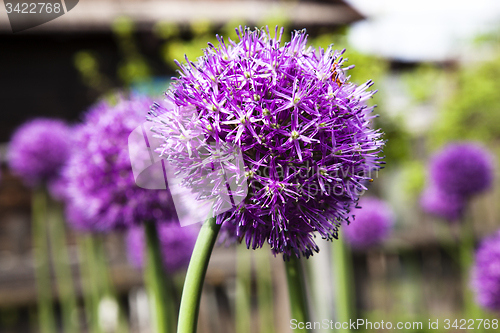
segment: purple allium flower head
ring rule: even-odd
[[[477,302],[482,306],[489,309],[500,313],[500,231],[481,242],[475,256],[475,262],[472,269],[472,279],[471,283],[476,295]]]
[[[8,159],[10,167],[14,173],[21,177],[26,184],[30,186],[34,186],[52,179],[59,176],[60,171],[70,154],[70,129],[63,121],[59,120],[43,118],[37,118],[26,123],[20,126],[13,135],[9,146]]]
[[[134,129],[144,121],[144,115],[151,103],[150,99],[143,97],[134,97],[129,100],[120,97],[115,107],[103,101],[94,107],[85,115],[84,123],[75,129],[76,139],[73,148],[74,152],[70,158],[64,170],[64,177],[67,182],[67,189],[65,195],[68,199],[67,212],[69,222],[78,229],[97,231],[107,231],[113,229],[126,227],[146,221],[170,221],[176,216],[169,192],[164,190],[149,190],[138,187],[135,183],[128,153],[128,136]]]
[[[420,199],[420,205],[425,212],[432,214],[451,222],[458,221],[464,212],[465,204],[464,199],[460,196],[454,194],[450,194],[438,189],[434,184],[425,188]]]
[[[192,253],[199,229],[197,226],[190,226],[182,227],[177,223],[171,224],[158,224],[158,235],[161,249],[164,261],[165,268],[168,273],[172,274],[183,268],[187,267]],[[128,256],[130,262],[134,265],[142,268],[144,264],[145,249],[144,228],[135,226],[129,229],[126,239]]]
[[[356,209],[354,213],[355,217],[351,223],[343,229],[347,240],[353,247],[360,248],[365,248],[380,243],[386,238],[387,238],[392,229],[394,222],[394,216],[390,207],[382,200],[376,198],[366,197],[368,198],[363,198],[359,201],[360,209]]]
[[[209,177],[212,164],[206,162],[207,156],[216,156],[221,146],[238,147],[243,156],[244,172],[235,171],[233,177],[240,181],[245,177],[248,183],[248,193],[242,202],[223,214],[217,215],[217,223],[233,223],[236,227],[236,236],[245,240],[247,247],[257,248],[268,242],[273,252],[306,257],[319,250],[313,239],[315,231],[327,240],[337,236],[337,227],[348,218],[349,207],[366,188],[363,183],[370,178],[368,172],[380,168],[381,161],[378,155],[384,143],[379,130],[370,128],[373,108],[364,103],[376,92],[367,90],[372,84],[371,80],[359,86],[349,82],[344,72],[352,67],[344,67],[343,51],[317,49],[307,46],[307,36],[304,31],[295,32],[290,42],[281,44],[282,29],[272,38],[268,29],[254,30],[240,27],[237,31],[239,42],[226,42],[218,36],[219,46],[210,45],[196,63],[178,64],[181,73],[166,93],[166,107],[153,107],[154,131],[166,141],[158,151],[188,177],[184,178],[184,184],[202,197],[217,191],[211,184],[217,181],[222,191],[226,189],[224,182]],[[228,196],[221,196],[220,201],[227,200]],[[236,197],[242,193],[231,193]]]
[[[432,180],[437,187],[442,191],[451,194],[466,197],[485,191],[492,185],[494,174],[494,159],[491,153],[479,144],[471,142],[466,142],[462,143],[453,143],[446,146],[432,158],[430,168],[430,172]]]

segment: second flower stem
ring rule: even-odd
[[[462,277],[463,300],[464,312],[465,317],[475,319],[481,318],[481,310],[474,300],[474,298],[469,286],[470,273],[470,269],[473,262],[475,237],[473,225],[470,216],[466,215],[463,219],[460,232],[459,253],[459,260]]]
[[[165,273],[160,242],[156,223],[150,222],[145,222],[145,228],[146,242],[147,250],[146,248],[147,257],[145,275],[146,285],[151,304],[153,317],[153,322],[155,326],[154,332],[159,333],[170,333],[175,331],[175,311],[173,295],[171,293],[172,283],[169,275]]]
[[[75,293],[75,286],[73,282],[73,277],[66,239],[66,231],[63,217],[62,206],[58,203],[52,203],[52,217],[48,227],[50,236],[51,248],[56,276],[57,286],[61,303],[61,309],[64,332],[71,333],[79,332],[77,297]]]
[[[182,295],[180,307],[178,327],[178,333],[196,333],[200,302],[204,280],[213,248],[215,244],[221,225],[216,223],[216,218],[209,218],[203,225],[198,236],[188,268]]]
[[[351,285],[353,277],[352,269],[349,250],[346,245],[343,236],[339,235],[338,239],[333,241],[332,247],[333,269],[335,292],[335,303],[337,315],[337,321],[342,323],[354,320],[351,300],[354,293],[353,286]],[[348,333],[352,331],[348,328],[341,328],[338,332],[343,333]]]
[[[287,279],[291,311],[291,319],[296,321],[305,323],[310,321],[306,289],[305,279],[299,259],[294,255],[292,254],[289,260],[285,261]],[[310,331],[304,328],[302,329],[296,329],[297,332],[308,332]]]
[[[33,248],[35,264],[35,278],[37,290],[39,324],[41,333],[54,333],[56,328],[54,311],[52,301],[52,286],[49,254],[48,235],[46,213],[47,215],[47,196],[43,188],[39,187],[34,190],[32,200],[33,244]]]

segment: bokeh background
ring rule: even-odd
[[[12,133],[24,122],[36,117],[60,118],[71,123],[81,121],[83,113],[99,99],[112,99],[117,92],[134,92],[160,100],[177,68],[172,60],[196,59],[209,41],[215,43],[215,34],[235,38],[234,28],[239,25],[260,26],[285,26],[287,39],[292,30],[307,28],[311,45],[326,47],[334,42],[336,49],[347,49],[345,55],[356,67],[350,71],[351,80],[360,84],[371,78],[379,91],[370,103],[378,104],[376,125],[382,128],[388,141],[385,151],[387,165],[370,185],[370,194],[385,200],[394,212],[395,222],[392,234],[382,243],[363,249],[346,249],[353,270],[351,298],[354,316],[375,321],[423,321],[426,333],[428,319],[469,319],[464,317],[464,296],[467,292],[469,277],[455,258],[460,246],[456,239],[459,227],[424,212],[420,206],[420,196],[429,180],[427,168],[430,157],[447,143],[466,140],[479,142],[500,158],[500,3],[493,0],[459,1],[331,0],[261,1],[194,1],[84,0],[64,16],[38,27],[16,34],[11,33],[6,11],[0,9],[0,155],[1,167],[0,194],[0,332],[38,332],[34,254],[38,249],[32,245],[31,191],[9,168],[6,158]],[[228,333],[291,332],[283,260],[272,256],[268,250],[241,251],[233,245],[217,247],[210,264],[202,301],[199,332]],[[99,236],[105,265],[116,301],[124,311],[128,331],[140,333],[151,333],[149,308],[141,271],[129,263],[123,233],[116,232]],[[321,252],[307,261],[310,300],[315,320],[335,319],[335,259],[332,255],[331,242],[319,241]],[[495,185],[487,192],[472,198],[468,212],[475,244],[500,228],[499,180],[496,176]],[[79,307],[74,320],[86,322],[84,298],[90,290],[81,271],[82,258],[78,232],[66,229],[66,239]],[[103,298],[99,316],[104,317],[103,332],[121,332],[114,305]],[[237,304],[241,293],[248,293],[250,317],[247,322],[238,321]],[[61,316],[56,283],[54,279],[52,300],[57,315]],[[498,313],[481,310],[484,318],[499,318]],[[260,302],[266,294],[271,295],[272,304]],[[244,282],[237,278],[238,274],[248,276]]]

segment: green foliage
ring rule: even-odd
[[[202,55],[202,50],[207,47],[207,43],[210,42],[216,45],[218,43],[214,33],[212,33],[212,28],[209,22],[199,22],[199,23],[191,25],[190,30],[193,36],[191,40],[184,40],[179,37],[179,34],[175,35],[171,35],[166,38],[167,40],[163,45],[161,49],[161,54],[164,61],[168,66],[177,70],[174,60],[178,60],[180,62],[185,62],[185,56],[192,61],[194,61]],[[159,34],[158,36],[164,37],[167,34]]]
[[[218,42],[216,38],[217,33],[227,41],[230,39],[234,41],[238,40],[235,29],[239,26],[246,26],[245,22],[238,19],[229,20],[222,28],[216,29],[209,21],[199,21],[190,25],[189,32],[192,37],[187,40],[181,38],[179,33],[180,29],[175,25],[163,22],[156,25],[153,31],[159,37],[166,40],[161,49],[161,54],[164,61],[167,65],[173,69],[177,69],[174,60],[181,62],[185,62],[185,57],[192,61],[203,55],[203,51],[209,42],[217,46]],[[289,39],[287,27],[289,21],[282,13],[276,12],[272,12],[265,16],[257,26],[269,26],[271,36],[274,36],[274,28],[276,25],[285,27],[284,40]]]
[[[132,34],[134,30],[134,25],[132,21],[129,18],[125,17],[118,17],[112,24],[112,31],[117,35],[125,37],[132,35]]]
[[[384,148],[385,161],[386,161],[388,167],[407,160],[410,158],[411,135],[407,131],[401,118],[392,118],[382,114],[383,115],[375,120],[375,127],[379,127],[385,132],[384,138],[387,142]],[[373,112],[377,112],[377,109]]]
[[[166,39],[174,37],[179,35],[180,31],[178,26],[174,23],[169,22],[165,21],[160,21],[155,24],[153,28],[153,33],[157,36],[163,39]]]
[[[81,76],[84,83],[88,86],[102,93],[106,91],[110,88],[110,84],[108,80],[105,76],[100,73],[97,57],[92,53],[88,51],[78,51],[74,56],[74,64],[76,68],[79,72]]]
[[[430,134],[429,144],[435,147],[452,140],[476,140],[486,142],[500,138],[500,57],[472,66],[460,68],[456,74],[455,80],[456,84],[455,90],[445,103],[439,115],[439,118]]]
[[[128,85],[129,85],[136,81],[143,81],[149,79],[151,74],[150,69],[145,59],[141,57],[130,57],[121,63],[118,68],[118,74],[121,80]]]
[[[290,40],[290,32],[288,28],[290,24],[290,19],[279,10],[272,10],[266,15],[257,23],[256,27],[263,27],[267,26],[269,29],[271,37],[274,37],[275,26],[284,27],[284,31],[282,41],[286,41]]]
[[[402,164],[402,179],[404,179],[404,183],[402,184],[404,187],[404,193],[407,193],[410,198],[416,198],[423,190],[425,185],[426,177],[426,167],[422,161],[417,160],[408,161]]]
[[[211,25],[210,21],[205,20],[201,20],[190,24],[192,33],[196,36],[201,36],[210,34],[213,29],[212,25]]]
[[[355,68],[349,71],[348,75],[351,75],[351,79],[353,83],[361,84],[371,79],[376,83],[387,73],[388,67],[388,62],[382,58],[373,55],[365,54],[356,50],[356,49],[349,45],[344,34],[326,33],[310,39],[310,45],[317,47],[321,47],[325,49],[330,45],[333,44],[335,49],[339,50],[346,49],[344,57],[348,59],[347,65],[354,64]]]
[[[121,17],[116,19],[112,26],[113,31],[117,40],[118,45],[123,56],[123,60],[119,64],[117,69],[119,78],[129,87],[133,82],[148,80],[151,76],[151,71],[147,61],[138,50],[134,37],[134,32],[135,28],[133,23],[129,18]]]
[[[427,102],[433,98],[439,91],[438,87],[440,83],[443,83],[444,77],[443,71],[430,64],[425,64],[420,66],[416,70],[403,74],[403,80],[407,87],[410,95],[417,103]]]

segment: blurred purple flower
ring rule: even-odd
[[[47,184],[47,188],[49,193],[52,198],[57,200],[63,202],[67,200],[67,181],[65,180],[63,174],[59,176],[54,178],[50,180]],[[62,171],[63,169],[64,171],[64,165],[63,167]]]
[[[181,269],[187,267],[191,256],[199,229],[197,226],[192,226],[180,227],[177,222],[172,224],[158,224],[158,236],[160,241],[160,245],[164,261],[165,268],[168,273],[173,274]],[[142,268],[144,264],[145,243],[144,228],[135,226],[129,229],[126,238],[128,257],[130,262],[137,267]]]
[[[475,256],[475,262],[472,271],[472,278],[471,285],[475,292],[477,301],[481,306],[500,313],[500,229],[497,233],[483,240],[478,249]]]
[[[368,197],[366,198],[362,198],[359,202],[360,209],[356,209],[352,214],[356,216],[349,225],[344,227],[344,230],[347,241],[355,248],[365,248],[379,243],[388,237],[392,229],[394,222],[394,216],[390,207],[383,201],[376,198]]]
[[[435,186],[427,186],[421,195],[420,204],[424,211],[430,214],[432,214],[449,221],[452,222],[459,220],[463,213],[465,206],[464,199],[460,196],[449,194],[440,190]]]
[[[128,153],[128,136],[136,127],[142,123],[151,103],[150,99],[143,97],[133,97],[129,101],[121,97],[115,106],[102,102],[93,107],[85,116],[84,123],[75,129],[76,140],[72,148],[73,152],[64,170],[64,177],[67,183],[65,194],[68,200],[67,209],[68,220],[72,225],[81,230],[104,231],[127,227],[147,221],[169,222],[176,217],[174,208],[169,192],[164,190],[148,190],[136,186]]]
[[[376,91],[366,91],[372,84],[371,80],[359,86],[349,83],[344,71],[353,67],[344,67],[343,51],[316,49],[307,46],[307,36],[304,31],[293,33],[291,42],[281,44],[281,32],[276,31],[273,39],[267,29],[255,30],[240,27],[237,31],[240,41],[226,43],[218,36],[219,48],[210,44],[203,55],[196,63],[178,64],[181,74],[166,93],[167,108],[157,107],[154,111],[155,130],[166,142],[158,151],[181,171],[190,174],[183,181],[202,197],[214,193],[214,183],[218,184],[215,192],[226,190],[225,183],[206,175],[212,171],[210,163],[206,163],[207,156],[216,156],[221,146],[236,146],[241,149],[245,168],[244,172],[232,175],[237,181],[248,180],[248,194],[242,203],[217,216],[217,223],[233,223],[237,238],[243,238],[248,247],[257,248],[268,242],[273,252],[307,257],[319,249],[313,238],[316,231],[326,240],[336,236],[338,224],[347,219],[350,206],[366,188],[363,183],[370,178],[369,173],[380,168],[381,161],[378,155],[384,143],[379,130],[370,128],[373,108],[365,103]],[[229,196],[221,196],[219,205],[228,204]],[[233,198],[242,193],[232,193]]]
[[[446,146],[433,157],[430,166],[430,173],[433,183],[442,191],[452,195],[467,197],[484,191],[492,186],[494,175],[494,158],[491,153],[479,144],[472,142],[464,142],[462,143],[453,143]]]
[[[28,186],[36,186],[55,178],[59,176],[60,171],[70,154],[71,141],[70,139],[71,135],[69,127],[63,121],[59,120],[43,118],[38,118],[25,123],[18,128],[12,136],[7,157],[10,167],[14,173],[21,177]]]

